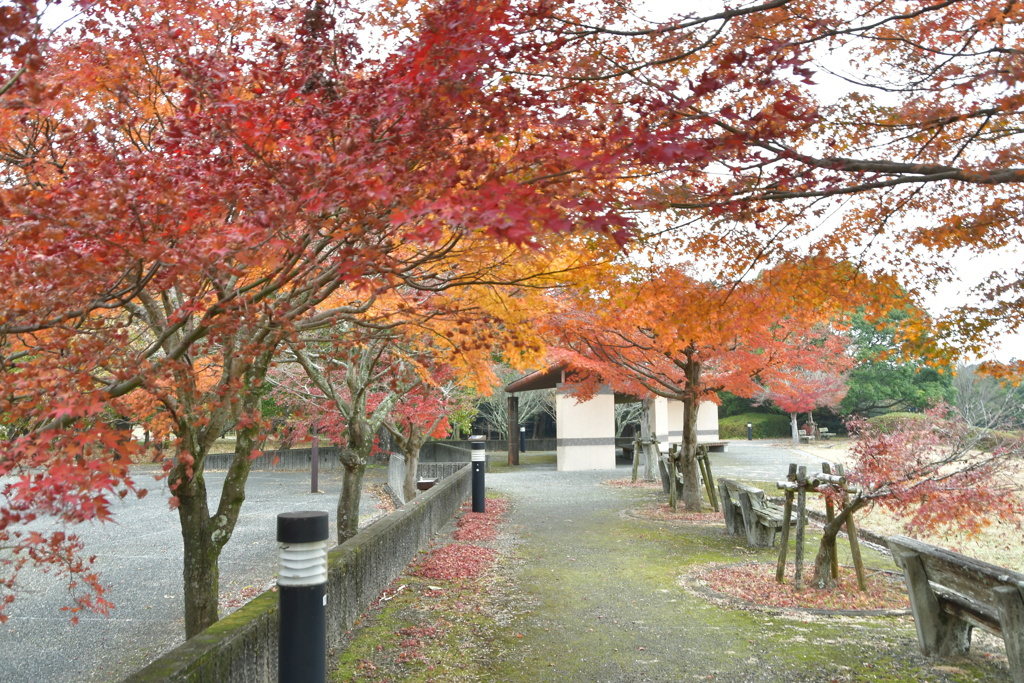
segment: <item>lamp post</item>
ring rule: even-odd
[[[305,511],[279,514],[277,518],[277,538],[279,545],[278,591],[279,595],[279,642],[278,683],[325,683],[327,674],[326,615],[327,555],[326,548],[329,535],[328,512]]]
[[[472,479],[472,512],[481,513],[485,512],[485,480],[484,475],[486,459],[486,437],[480,434],[468,437],[471,443]]]

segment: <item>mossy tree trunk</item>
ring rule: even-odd
[[[359,510],[361,498],[362,483],[365,470],[365,462],[357,455],[350,450],[345,448],[342,455],[343,473],[342,489],[339,498],[337,508],[337,542],[341,544],[357,534],[359,527]]]
[[[219,584],[219,555],[233,534],[245,497],[244,488],[252,465],[251,455],[261,444],[260,404],[263,393],[263,382],[273,354],[273,349],[267,349],[241,372],[241,388],[236,403],[222,399],[212,404],[199,403],[208,410],[199,411],[187,400],[190,410],[179,412],[177,427],[179,437],[178,458],[169,475],[170,486],[176,499],[183,544],[183,578],[186,639],[196,636],[218,620]],[[246,423],[237,432],[235,453],[227,472],[216,512],[211,515],[204,475],[205,461],[211,446],[227,427],[237,424],[243,415]],[[238,367],[226,362],[222,383],[233,382],[229,374]],[[207,421],[191,419],[200,412],[206,415]]]

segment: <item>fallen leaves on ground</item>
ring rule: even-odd
[[[373,606],[377,612],[367,620],[370,630],[363,642],[348,646],[353,658],[343,662],[334,673],[337,680],[370,681],[377,683],[401,680],[468,680],[464,668],[473,656],[461,647],[468,637],[487,639],[487,633],[478,616],[487,614],[502,583],[490,571],[500,552],[487,546],[488,541],[497,537],[503,517],[510,507],[505,499],[487,498],[485,513],[473,513],[469,504],[462,507],[451,542],[433,548],[383,592]],[[374,630],[374,624],[390,624],[386,630]]]
[[[633,481],[630,479],[614,479],[603,482],[603,485],[619,488],[661,488],[661,482],[640,479]]]
[[[385,515],[390,514],[397,509],[393,499],[383,484],[374,484],[366,487],[377,499],[376,508],[383,511]]]
[[[463,506],[463,513],[457,522],[457,528],[453,535],[453,539],[457,541],[489,541],[495,539],[501,516],[507,511],[508,507],[507,499],[489,499],[486,503],[484,513],[477,513],[470,511],[471,506]]]
[[[714,566],[701,572],[698,578],[706,587],[716,592],[765,607],[863,611],[870,610],[909,610],[909,601],[901,575],[878,571],[868,571],[867,592],[859,592],[854,569],[845,567],[841,568],[838,586],[832,589],[817,589],[812,585],[813,564],[804,569],[804,589],[797,591],[793,584],[795,568],[791,563],[786,566],[785,583],[776,582],[776,563],[748,563]]]
[[[721,512],[711,511],[687,512],[681,502],[677,507],[677,511],[673,512],[667,503],[654,503],[639,508],[633,511],[638,516],[648,519],[662,521],[711,522],[724,522],[724,518]]]
[[[493,562],[496,555],[494,550],[470,544],[453,543],[432,550],[428,555],[411,573],[416,576],[436,580],[457,581],[480,576]]]
[[[485,512],[481,513],[472,512],[470,503],[463,505],[462,513],[456,523],[456,531],[452,534],[455,542],[432,549],[425,559],[410,572],[414,575],[430,579],[454,581],[479,577],[491,566],[497,554],[495,550],[465,542],[466,541],[490,541],[496,538],[501,519],[508,509],[507,499],[491,498],[485,502]]]

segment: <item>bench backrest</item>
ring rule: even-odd
[[[766,495],[763,490],[729,479],[720,479],[724,484],[729,494],[729,498],[733,505],[740,506],[740,493],[747,493],[753,510],[763,510],[767,509]]]
[[[1015,587],[1024,593],[1024,574],[1020,573],[945,549],[903,536],[893,536],[887,540],[894,554],[906,555],[913,554],[920,558],[929,583],[935,592],[948,602],[953,603],[990,629],[999,632],[999,612],[994,600],[993,589],[1002,586]]]
[[[751,495],[760,494],[763,498],[764,491],[755,487],[727,478],[721,478],[720,481],[723,482],[731,493],[736,493],[743,491]]]

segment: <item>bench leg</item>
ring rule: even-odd
[[[735,503],[731,498],[726,484],[721,479],[718,483],[718,489],[722,507],[722,512],[724,517],[727,530],[730,535],[739,535],[741,532],[737,526]]]
[[[1006,648],[1012,683],[1024,683],[1024,588],[1017,588],[1010,586],[1001,586],[993,589],[1000,613],[1000,624]]]
[[[969,651],[972,628],[968,623],[945,613],[941,609],[937,597],[930,587],[923,563],[917,553],[893,547],[893,557],[903,570],[908,592],[921,651],[924,655],[944,657],[966,655]]]

